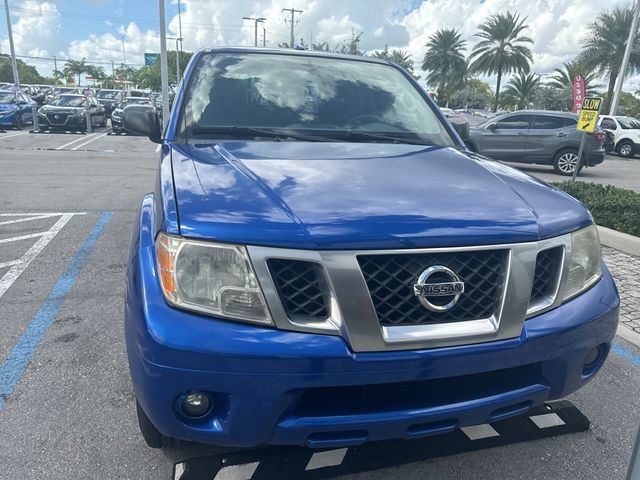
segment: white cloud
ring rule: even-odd
[[[258,27],[258,43],[262,45],[262,26],[266,29],[268,47],[289,41],[289,14],[281,10],[293,7],[304,12],[296,15],[295,39],[317,43],[326,41],[332,48],[350,40],[352,33],[362,32],[361,48],[368,51],[382,49],[387,45],[392,48],[401,48],[409,52],[419,69],[428,37],[441,28],[458,28],[468,43],[467,54],[477,40],[476,29],[489,15],[511,11],[527,18],[528,29],[524,33],[533,38],[534,72],[546,74],[577,55],[588,24],[597,13],[618,3],[587,0],[329,0],[181,0],[182,14],[183,48],[190,51],[203,47],[234,45],[252,45],[254,40],[254,22],[241,20],[243,16],[266,17],[266,22]],[[58,34],[62,19],[53,1],[26,0],[14,12],[14,34],[19,55],[57,55],[78,59],[84,57],[88,60],[120,63],[122,59],[122,41],[119,34],[124,35],[127,63],[142,64],[144,52],[159,52],[159,37],[157,29],[144,30],[134,23],[128,23],[120,32],[97,34],[78,33],[78,38],[68,45],[60,45]],[[168,35],[177,36],[179,30],[177,14],[168,20]],[[123,0],[113,1],[116,15],[126,16]],[[7,38],[0,38],[0,49],[8,51]],[[630,79],[628,88],[636,88],[639,78]]]
[[[15,12],[12,24],[12,30],[15,49],[17,55],[36,56],[50,56],[58,47],[62,46],[58,37],[61,21],[60,13],[54,3],[48,2],[40,2],[36,0],[25,0]],[[0,52],[10,52],[8,37],[1,37],[0,42]]]

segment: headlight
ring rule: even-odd
[[[265,300],[252,267],[245,247],[192,240],[160,233],[156,239],[155,245],[160,282],[166,300],[171,304],[178,307],[227,318],[264,324],[273,325]]]
[[[602,275],[601,266],[601,251],[599,238],[596,225],[591,226],[575,232],[571,236],[571,254],[569,270],[567,275],[562,294],[562,300],[565,301],[577,295],[590,287],[598,281]]]

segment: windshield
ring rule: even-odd
[[[110,91],[102,90],[97,93],[97,97],[99,98],[106,99],[113,99],[117,97],[119,93],[119,91]]]
[[[203,56],[195,72],[185,103],[184,117],[187,136],[201,136],[224,135],[225,128],[234,128],[234,136],[256,137],[255,128],[263,132],[275,129],[289,132],[308,133],[328,139],[352,141],[377,141],[418,143],[451,146],[455,143],[428,103],[402,73],[392,66],[370,62],[296,55],[212,53]]]
[[[151,104],[150,100],[147,98],[140,97],[137,97],[133,98],[126,98],[124,99],[119,103],[117,108],[123,109],[125,106],[135,104]]]
[[[630,117],[618,117],[617,119],[622,129],[640,129],[640,120]]]
[[[0,92],[0,104],[15,104],[16,102],[16,98],[14,94],[10,92]]]
[[[65,96],[59,96],[54,99],[49,105],[55,106],[78,107],[82,107],[86,104],[86,99],[81,96]]]

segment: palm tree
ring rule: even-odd
[[[404,50],[398,49],[389,50],[388,46],[385,46],[385,49],[381,51],[375,51],[372,55],[376,58],[384,59],[396,64],[404,69],[417,80],[421,77],[415,75],[414,70],[414,66],[413,61],[410,54]]]
[[[426,79],[429,84],[436,87],[438,100],[441,105],[446,105],[449,97],[454,90],[464,84],[467,68],[464,52],[466,42],[459,31],[455,29],[440,29],[430,36],[426,45],[427,50],[423,58],[422,69],[428,72]]]
[[[533,100],[540,85],[541,80],[540,75],[533,73],[526,74],[521,72],[510,80],[504,92],[504,97],[512,101],[513,104],[517,106],[518,110],[522,110],[530,104]]]
[[[78,75],[78,86],[80,86],[81,79],[81,75],[86,72],[87,66],[84,58],[79,61],[74,60],[70,60],[66,62],[63,68],[63,71],[67,77]]]
[[[582,63],[598,75],[609,75],[608,91],[603,110],[609,112],[615,84],[620,73],[619,69],[623,59],[626,42],[633,19],[634,10],[630,7],[617,7],[612,11],[607,11],[599,15],[596,21],[589,26],[589,33],[582,43],[583,50],[579,58]],[[636,31],[626,74],[631,74],[640,70],[640,40]]]
[[[563,62],[563,67],[554,69],[555,75],[551,76],[549,80],[548,86],[563,90],[568,90],[572,89],[574,80],[576,76],[580,75],[584,78],[585,84],[585,93],[588,95],[592,95],[596,94],[596,90],[594,90],[600,86],[593,83],[598,79],[598,75],[592,72],[588,72],[587,68],[583,66],[578,60],[573,60],[568,62]]]
[[[513,72],[522,73],[529,73],[532,54],[531,50],[526,44],[533,43],[532,39],[520,34],[529,27],[524,24],[526,17],[521,20],[519,15],[513,15],[510,11],[505,14],[496,14],[491,16],[482,24],[478,27],[479,33],[475,35],[482,39],[473,49],[469,58],[470,62],[470,70],[474,73],[483,73],[489,75],[497,75],[496,93],[494,99],[494,113],[498,108],[501,81],[503,74],[509,74]]]

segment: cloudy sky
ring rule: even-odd
[[[315,42],[327,41],[332,47],[350,39],[352,32],[363,32],[361,47],[368,51],[389,47],[407,49],[416,64],[420,63],[428,37],[439,28],[456,28],[461,30],[470,48],[477,41],[474,35],[477,27],[489,15],[509,10],[527,17],[528,35],[534,39],[534,71],[545,75],[577,54],[588,23],[601,9],[630,2],[608,0],[445,0],[181,0],[182,28],[185,51],[205,46],[226,45],[252,45],[254,40],[254,22],[241,20],[243,16],[267,18],[265,23],[267,46],[273,46],[289,40],[289,28],[281,9],[293,7],[304,12],[296,16],[295,37]],[[37,57],[85,58],[90,62],[101,62],[108,72],[111,62],[142,65],[144,53],[159,51],[158,4],[157,0],[9,0],[14,39],[18,55]],[[168,0],[166,4],[168,35],[178,36],[178,0]],[[54,66],[52,60],[24,59],[44,73],[49,74]],[[3,14],[0,26],[0,53],[9,52],[5,19]],[[634,77],[628,88],[636,87],[637,81]],[[258,41],[262,43],[262,27]]]

